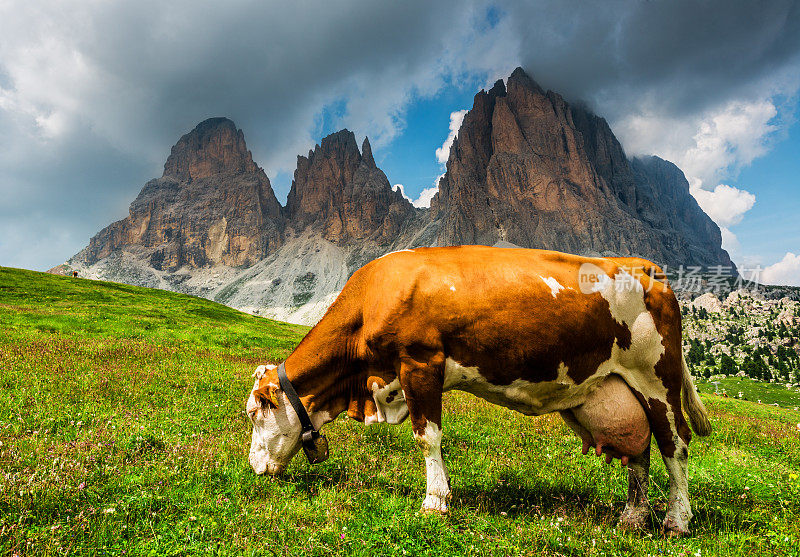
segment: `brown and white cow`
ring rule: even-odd
[[[590,445],[629,464],[629,493],[622,523],[641,527],[649,515],[647,492],[651,429],[670,474],[669,507],[663,527],[671,533],[686,534],[691,516],[687,478],[687,449],[691,434],[682,411],[682,402],[698,435],[711,433],[706,411],[695,390],[681,350],[681,320],[679,306],[660,269],[646,260],[631,258],[589,258],[549,251],[464,246],[405,250],[378,258],[354,273],[330,309],[285,361],[286,374],[317,430],[343,412],[367,424],[379,422],[400,423],[410,416],[414,435],[426,458],[427,490],[422,509],[447,511],[450,494],[448,474],[440,450],[442,435],[442,392],[458,389],[531,416],[558,411],[584,441],[584,453]],[[254,426],[249,459],[256,474],[283,472],[300,445],[300,422],[279,382],[275,366],[260,366],[246,409]]]

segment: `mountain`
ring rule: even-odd
[[[690,195],[688,182],[677,167],[656,157],[629,160],[605,120],[580,107],[571,107],[559,94],[545,91],[519,68],[504,82],[499,80],[489,91],[476,94],[472,108],[466,115],[450,153],[446,173],[431,204],[432,219],[439,222],[438,243],[443,245],[474,243],[490,245],[503,240],[522,246],[591,254],[638,254],[663,264],[732,265],[727,253],[721,249],[721,232]]]
[[[342,130],[323,139],[321,145],[309,152],[308,157],[299,156],[292,186],[287,199],[286,213],[292,227],[297,230],[313,227],[327,240],[339,245],[349,242],[371,239],[380,244],[390,243],[400,232],[404,222],[415,213],[412,205],[398,192],[393,191],[386,176],[375,164],[368,138],[364,140],[360,153],[353,132]]]
[[[107,227],[90,240],[89,246],[69,260],[74,266],[91,266],[110,257],[120,256],[122,250],[133,252],[155,270],[174,271],[185,267],[198,268],[211,265],[250,266],[278,248],[283,242],[284,220],[281,207],[263,170],[256,165],[246,147],[242,132],[227,118],[213,118],[203,122],[177,142],[165,164],[162,177],[148,182],[131,205],[128,217]]]
[[[606,122],[582,106],[571,106],[559,94],[544,90],[519,68],[507,80],[477,94],[453,144],[446,169],[430,209],[416,209],[396,190],[375,162],[368,138],[359,149],[354,133],[345,129],[330,135],[305,156],[299,156],[286,206],[279,205],[265,172],[254,163],[241,131],[227,118],[210,118],[182,137],[172,149],[161,177],[147,183],[131,206],[127,217],[98,232],[86,248],[53,272],[78,271],[81,276],[174,290],[207,297],[246,311],[297,323],[312,323],[319,319],[352,273],[368,261],[394,250],[419,246],[475,243],[538,247],[591,255],[639,255],[665,265],[733,265],[721,245],[720,230],[691,197],[687,180],[676,166],[657,157],[628,158]]]

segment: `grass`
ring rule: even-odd
[[[789,390],[782,384],[759,381],[746,377],[739,377],[730,376],[714,379],[697,381],[697,386],[702,393],[716,393],[721,395],[764,404],[777,405],[781,407],[795,409],[800,407],[800,391],[794,388]]]
[[[800,555],[800,412],[704,394],[716,432],[691,444],[690,470],[694,536],[687,539],[664,538],[657,527],[665,513],[667,474],[655,450],[651,472],[652,528],[635,534],[615,528],[627,489],[624,471],[580,454],[579,443],[555,415],[531,419],[459,392],[445,395],[444,450],[453,489],[452,513],[445,517],[419,513],[425,487],[424,462],[407,425],[369,427],[340,418],[325,428],[333,451],[328,461],[313,468],[298,456],[283,477],[256,477],[248,466],[249,426],[242,412],[255,365],[284,358],[307,329],[246,315],[205,300],[162,291],[0,268],[0,554],[17,555],[404,555]]]

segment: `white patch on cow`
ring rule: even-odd
[[[373,425],[374,424],[379,423],[379,419],[378,414],[370,414],[365,416],[364,420],[364,424],[367,426]]]
[[[657,330],[652,315],[645,309],[643,289],[631,283],[628,273],[621,273],[613,280],[596,266],[592,265],[596,270],[590,285],[608,301],[612,317],[629,328],[631,335],[631,346],[625,351],[615,343],[610,358],[601,364],[592,376],[577,386],[569,376],[567,366],[560,363],[557,376],[553,381],[531,382],[519,378],[506,385],[496,385],[489,383],[477,368],[463,366],[451,358],[447,359],[445,369],[444,390],[461,390],[469,392],[492,403],[507,407],[527,415],[540,415],[575,407],[583,403],[588,395],[611,373],[617,373],[631,386],[646,397],[666,401],[666,390],[661,381],[655,374],[654,367],[664,353],[662,338]],[[669,409],[668,417],[674,425],[674,417]]]
[[[604,374],[615,372],[622,376],[630,386],[637,390],[647,398],[656,398],[666,403],[666,389],[660,379],[656,376],[654,368],[665,352],[663,340],[656,327],[653,317],[647,309],[644,300],[644,291],[640,282],[627,272],[620,272],[612,279],[606,275],[607,280],[601,278],[596,284],[604,285],[602,290],[597,290],[608,303],[611,314],[614,319],[628,328],[631,334],[631,346],[624,351],[615,342],[610,359],[599,366],[598,372]]]
[[[409,413],[404,391],[400,388],[399,379],[395,378],[392,382],[382,388],[374,381],[370,387],[377,410],[377,414],[365,416],[365,424],[368,425],[385,422],[391,424],[398,424],[402,422],[408,417]]]
[[[568,374],[568,368],[563,362],[559,365],[557,377],[553,381],[531,382],[519,378],[506,385],[496,385],[488,382],[477,367],[469,367],[463,366],[451,358],[447,358],[445,367],[444,390],[459,390],[471,393],[492,403],[509,408],[527,415],[539,415],[574,407],[583,403],[586,397],[599,383],[600,377],[594,377],[577,386]]]
[[[442,430],[434,423],[429,421],[426,425],[424,433],[420,435],[415,434],[415,438],[425,457],[427,483],[426,496],[421,509],[442,512],[448,512],[448,501],[450,497],[449,478],[447,470],[441,454],[441,448]]]
[[[552,296],[555,298],[561,290],[566,288],[558,282],[555,278],[551,277],[546,278],[540,275],[540,277],[546,285],[550,288]]]
[[[405,252],[412,252],[413,254],[414,249],[401,249],[403,250],[398,250],[387,253],[375,259],[379,259],[395,254]]]
[[[640,282],[625,272],[619,272],[614,279],[601,279],[595,284],[602,284],[604,288],[597,290],[609,303],[611,314],[617,321],[626,325],[631,333],[631,346],[625,351],[615,343],[610,359],[599,366],[597,374],[618,373],[634,389],[648,399],[657,399],[666,405],[666,415],[676,447],[676,455],[685,450],[685,445],[677,435],[676,418],[671,406],[667,402],[667,391],[661,380],[656,375],[654,368],[664,354],[663,338],[658,332],[653,319],[644,302],[644,292]],[[664,522],[665,527],[675,532],[688,532],[688,523],[692,516],[689,500],[686,457],[680,458],[676,456],[663,458],[668,471],[670,483],[668,512]]]
[[[451,285],[449,289],[453,292],[457,291],[456,290],[455,286],[453,285]]]

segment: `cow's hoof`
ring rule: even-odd
[[[650,514],[650,506],[640,506],[638,507],[626,507],[621,516],[619,525],[624,529],[633,530],[642,530],[647,527]]]
[[[690,536],[690,531],[687,523],[675,519],[675,518],[668,515],[663,522],[663,533],[668,537],[686,537]]]
[[[449,511],[449,507],[446,499],[437,496],[427,495],[422,505],[421,512],[426,513],[447,514]]]

